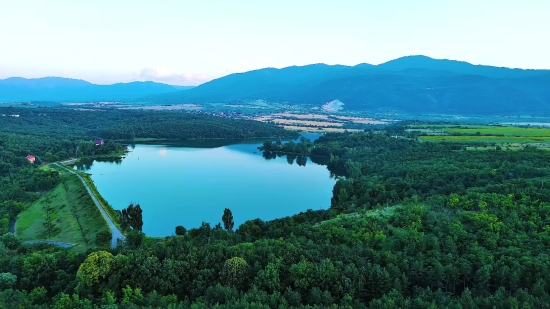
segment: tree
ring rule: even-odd
[[[95,283],[99,282],[99,278],[105,278],[110,272],[113,259],[113,256],[110,252],[102,251],[90,253],[88,256],[80,266],[77,272],[77,277],[79,281],[83,284],[87,286],[91,286]]]
[[[224,225],[224,228],[228,231],[232,231],[232,230],[234,226],[233,216],[231,210],[227,208],[226,208],[222,217],[222,221]]]
[[[243,281],[246,274],[248,268],[248,264],[243,258],[239,257],[234,257],[227,260],[224,265],[222,272],[222,276],[225,282],[229,286],[234,287],[238,287]]]
[[[11,288],[16,282],[18,277],[10,273],[0,273],[0,291],[3,290]]]
[[[53,254],[40,254],[35,252],[26,256],[23,261],[23,266],[21,276],[21,285],[26,288],[33,288],[37,286],[49,286],[56,277],[55,269],[56,259]]]
[[[272,263],[268,263],[264,270],[260,270],[255,280],[255,285],[266,291],[271,294],[280,290],[281,288],[281,284],[279,276],[279,267],[278,263],[276,264]]]
[[[96,245],[101,246],[110,244],[111,238],[112,240],[112,235],[110,231],[107,230],[99,232],[96,236]]]
[[[185,235],[187,230],[184,228],[186,227],[184,227],[180,225],[181,226],[176,226],[175,231],[176,235]]]
[[[126,228],[130,227],[135,230],[141,232],[143,224],[142,214],[142,210],[139,204],[134,205],[132,202],[126,209],[122,209],[122,211],[117,211],[118,213],[123,227]]]

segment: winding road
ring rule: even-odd
[[[77,176],[82,182],[92,199],[102,214],[104,218],[107,222],[109,226],[112,233],[112,239],[111,244],[112,248],[116,247],[118,243],[118,239],[124,240],[125,238],[124,236],[112,221],[106,212],[101,205],[97,198],[84,179],[79,174],[72,170],[67,168],[64,166],[57,163],[52,163]]]

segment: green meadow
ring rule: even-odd
[[[61,173],[63,178],[62,183],[52,190],[44,194],[24,211],[18,215],[16,223],[16,236],[23,241],[49,240],[72,244],[84,248],[95,245],[96,235],[103,231],[110,231],[106,222],[88,194],[82,183],[75,175],[53,168]]]
[[[523,146],[527,144],[539,147],[548,147],[550,144],[550,128],[544,128],[519,127],[511,126],[483,125],[434,125],[427,124],[423,125],[413,125],[409,126],[409,131],[420,131],[426,135],[419,137],[421,141],[448,142],[480,143],[495,144],[508,147],[511,149]]]

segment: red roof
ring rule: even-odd
[[[30,156],[30,155],[25,158],[30,159],[35,159],[35,157],[34,156]]]

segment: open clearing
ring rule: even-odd
[[[373,125],[386,124],[386,121],[378,120],[371,118],[367,118],[347,116],[329,115],[325,114],[305,113],[297,113],[285,112],[283,113],[277,113],[251,118],[254,120],[264,122],[268,122],[270,121],[276,124],[281,125],[286,129],[293,130],[299,130],[309,132],[344,132],[345,130],[352,131],[361,131],[361,125]]]
[[[300,131],[317,133],[328,132],[346,132],[344,131],[353,132],[358,132],[363,130],[353,129],[333,128],[328,127],[330,128],[324,127],[326,128],[316,127],[311,127],[293,126],[285,125],[284,128],[288,130],[293,130]]]
[[[302,125],[306,126],[327,127],[342,127],[344,123],[334,122],[310,121],[311,120],[301,120],[279,119],[273,119],[272,121],[278,124],[291,125]]]
[[[16,226],[16,236],[23,241],[48,240],[61,242],[78,245],[86,247],[95,245],[96,235],[102,231],[110,231],[106,222],[88,194],[86,190],[76,175],[61,172],[60,170],[53,168],[62,173],[62,183],[52,190],[45,194],[31,205],[17,217]]]
[[[441,129],[442,131],[452,133],[470,134],[474,135],[478,132],[482,135],[488,134],[493,135],[501,135],[519,137],[550,137],[550,129],[544,128],[528,128],[514,127],[492,126],[479,126],[481,127],[476,127],[458,128],[454,127],[450,128],[445,128]]]
[[[550,143],[550,136],[544,137],[525,137],[503,136],[462,136],[430,135],[428,136],[421,136],[420,139],[427,141],[439,141],[462,142],[472,142],[495,143],[499,144],[514,143],[518,143],[522,144],[529,143]]]
[[[277,113],[272,115],[272,116],[277,117],[289,117],[301,119],[317,119],[315,120],[322,119],[327,120],[329,116],[325,115],[313,114],[301,114],[283,113]]]
[[[437,142],[441,141],[471,143],[481,143],[496,144],[511,150],[523,147],[527,145],[542,148],[550,148],[550,129],[546,128],[518,127],[513,126],[491,125],[435,125],[427,124],[425,125],[410,125],[408,131],[420,131],[423,135],[419,137],[423,141],[433,141]],[[485,150],[490,148],[484,147],[469,147],[473,150]]]
[[[333,116],[336,118],[341,120],[350,121],[354,123],[363,124],[387,124],[387,122],[370,118],[353,117],[339,116]]]
[[[194,104],[178,104],[174,105],[158,105],[144,106],[126,107],[122,107],[119,109],[134,109],[153,110],[165,110],[163,111],[170,110],[192,110],[199,109],[203,106],[195,104]]]

